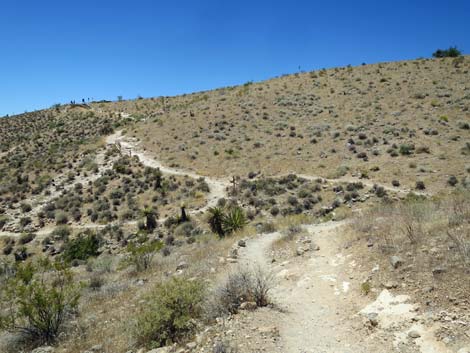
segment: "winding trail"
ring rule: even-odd
[[[209,208],[216,206],[218,199],[222,198],[227,196],[226,188],[229,187],[230,183],[228,179],[220,179],[199,175],[193,172],[165,166],[158,160],[150,156],[145,152],[138,148],[139,143],[123,136],[121,131],[119,131],[114,134],[107,137],[106,142],[109,145],[117,145],[121,149],[121,153],[137,156],[142,164],[149,167],[159,169],[164,174],[182,176],[187,176],[194,179],[204,178],[209,187],[209,193],[207,196],[207,202],[205,206],[196,210],[191,211],[191,213],[204,212]]]
[[[347,222],[341,221],[303,226],[315,243],[320,246],[320,252],[313,255],[301,266],[290,261],[282,263],[273,262],[270,250],[273,243],[283,236],[278,232],[260,235],[247,241],[247,245],[240,254],[240,263],[244,266],[259,265],[274,275],[276,280],[276,286],[271,290],[274,303],[286,312],[281,314],[277,324],[284,353],[319,353],[340,352],[345,353],[378,352],[377,347],[369,347],[359,333],[352,328],[352,319],[340,309],[349,303],[349,282],[345,279],[340,280],[344,275],[339,271],[338,263],[346,261],[337,254],[335,234]]]
[[[207,176],[203,176],[191,171],[166,166],[160,161],[151,156],[140,148],[140,143],[134,139],[124,136],[121,131],[118,131],[111,135],[107,136],[106,141],[107,146],[117,146],[123,154],[128,154],[133,156],[137,156],[143,165],[154,168],[158,168],[162,173],[170,175],[187,176],[196,179],[203,178],[208,185],[210,190],[207,196],[207,202],[203,207],[189,211],[190,214],[202,213],[211,207],[216,206],[218,199],[227,197],[227,189],[230,185],[229,178],[215,178]],[[65,185],[63,189],[58,190],[53,187],[49,187],[50,194],[46,196],[36,196],[29,200],[33,207],[27,215],[35,217],[45,204],[58,197],[65,191],[72,189],[78,182],[83,184],[98,179],[104,172],[112,167],[112,161],[104,162],[104,152],[99,152],[96,158],[96,161],[99,167],[98,173],[92,174],[85,177],[79,177],[75,182]],[[320,179],[329,184],[337,183],[356,182],[360,182],[364,185],[371,188],[375,185],[381,186],[386,190],[394,193],[398,195],[404,195],[411,191],[408,189],[393,187],[354,177],[343,177],[336,179],[330,179],[315,175],[298,174],[298,176],[308,180],[315,180]],[[3,231],[0,231],[0,236],[10,236],[15,237],[21,235],[21,232],[13,231],[12,225],[14,227],[24,215],[17,212],[8,215],[15,220],[11,224],[5,227]],[[43,236],[52,233],[53,226],[48,226],[35,231],[35,234]],[[103,228],[104,225],[91,223],[89,224],[72,225],[73,228]],[[56,184],[62,183],[65,179],[65,174],[56,179]],[[121,224],[136,224],[135,220]],[[422,192],[418,192],[419,195],[429,196],[429,194]]]

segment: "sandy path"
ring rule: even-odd
[[[301,267],[290,264],[272,262],[270,250],[272,244],[283,235],[278,232],[260,235],[247,241],[247,246],[240,255],[240,263],[245,266],[260,265],[275,275],[277,284],[274,288],[272,294],[274,302],[286,311],[286,314],[280,314],[280,319],[277,323],[284,353],[302,353],[339,352],[346,353],[377,352],[376,348],[368,348],[363,339],[352,327],[349,317],[341,311],[341,307],[347,303],[351,298],[344,299],[349,293],[349,281],[338,281],[342,275],[338,271],[337,263],[333,260],[337,258],[334,233],[346,222],[330,222],[321,224],[313,224],[304,227],[321,250],[309,259],[305,265]]]
[[[204,178],[210,189],[209,193],[207,196],[207,202],[205,206],[197,210],[189,211],[193,213],[200,212],[204,212],[211,207],[216,206],[218,199],[222,198],[227,196],[226,188],[229,187],[230,183],[228,179],[220,179],[199,175],[193,172],[181,169],[168,167],[164,165],[158,160],[150,156],[145,152],[139,149],[138,143],[127,138],[127,139],[119,132],[109,136],[105,141],[110,145],[115,144],[119,145],[123,154],[129,154],[135,156],[137,156],[143,165],[154,168],[158,168],[163,174],[183,176],[187,176],[195,179]]]

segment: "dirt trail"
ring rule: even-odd
[[[279,232],[261,235],[247,241],[247,246],[240,255],[240,263],[249,267],[256,263],[275,274],[276,282],[272,295],[275,304],[286,311],[277,323],[284,353],[301,353],[340,352],[345,353],[378,352],[376,347],[368,348],[364,341],[352,327],[350,318],[341,309],[349,300],[349,282],[338,280],[342,277],[337,268],[337,261],[345,261],[337,256],[335,243],[334,232],[346,222],[329,222],[322,224],[315,224],[303,227],[313,236],[316,245],[320,246],[321,251],[310,258],[305,265],[300,267],[290,262],[278,263],[272,261],[270,251],[271,245],[282,236]]]
[[[203,176],[191,171],[166,166],[160,161],[150,156],[144,151],[139,148],[139,142],[134,139],[124,136],[120,130],[106,138],[106,145],[115,145],[119,147],[123,153],[137,156],[144,165],[154,168],[158,168],[165,174],[184,176],[188,176],[195,179],[204,178],[210,189],[207,199],[207,203],[201,208],[189,211],[190,214],[205,212],[207,209],[216,205],[219,198],[227,197],[227,189],[230,185],[230,181],[226,179]],[[104,152],[100,152],[95,159],[99,167],[98,173],[90,175],[86,177],[80,176],[72,183],[65,185],[61,191],[51,187],[49,196],[40,195],[29,200],[33,207],[28,216],[35,217],[46,203],[61,195],[65,191],[71,189],[75,184],[80,183],[84,184],[97,179],[108,169],[112,167],[112,161],[104,162]],[[299,176],[308,180],[322,179],[328,183],[347,182],[361,182],[368,187],[372,187],[376,184],[372,181],[365,180],[353,177],[343,177],[336,179],[327,179],[320,176],[312,175],[306,175],[300,174]],[[9,214],[15,221],[6,227],[0,232],[0,236],[17,236],[21,234],[13,229],[17,226],[19,219],[23,216],[18,213]],[[403,195],[408,193],[411,190],[392,187],[378,184],[388,191]],[[96,224],[73,225],[74,228],[99,228],[104,226]],[[46,227],[35,232],[39,235],[46,235],[52,232],[52,227]],[[59,184],[65,180],[65,175],[56,179],[56,184]],[[134,220],[127,224],[136,224]],[[424,192],[419,194],[426,195]]]
[[[286,311],[279,314],[279,320],[275,323],[279,330],[282,353],[325,353],[329,352],[358,353],[395,352],[448,353],[453,352],[442,343],[435,340],[434,331],[438,328],[425,324],[424,317],[417,312],[418,305],[409,302],[410,298],[405,295],[395,295],[384,289],[375,301],[367,303],[367,299],[359,291],[355,272],[356,262],[351,256],[343,253],[341,241],[341,229],[348,221],[306,225],[302,227],[308,234],[307,238],[319,247],[319,251],[311,251],[302,257],[296,257],[281,263],[273,260],[272,244],[283,236],[278,232],[260,235],[246,241],[246,248],[241,248],[239,261],[242,266],[259,265],[272,272],[276,279],[276,285],[273,289],[272,296],[275,304]],[[367,328],[370,315],[377,318],[377,327]],[[411,330],[419,333],[419,338],[409,338]]]
[[[207,196],[207,204],[198,210],[193,210],[192,213],[199,212],[203,212],[217,204],[218,199],[228,196],[227,195],[226,189],[230,184],[228,179],[218,179],[206,176],[199,175],[193,172],[165,166],[158,160],[150,156],[145,152],[138,148],[139,143],[123,136],[119,130],[118,132],[110,136],[106,139],[107,145],[116,145],[120,146],[122,153],[137,156],[143,165],[154,168],[158,168],[164,174],[183,176],[187,176],[195,179],[204,178],[209,187],[210,190]]]

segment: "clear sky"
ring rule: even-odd
[[[95,0],[0,0],[0,115],[24,112],[84,98],[107,99],[113,100],[119,95],[129,98],[179,94],[260,80],[300,70],[309,70],[339,66],[429,57],[435,49],[456,45],[465,53],[470,53],[470,0],[426,0],[310,1],[182,0],[151,1]]]

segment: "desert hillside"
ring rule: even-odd
[[[263,81],[178,96],[69,104],[0,119],[0,352],[70,353],[259,352],[289,353],[312,352],[397,352],[470,353],[470,56],[453,58],[421,59],[296,73]]]

